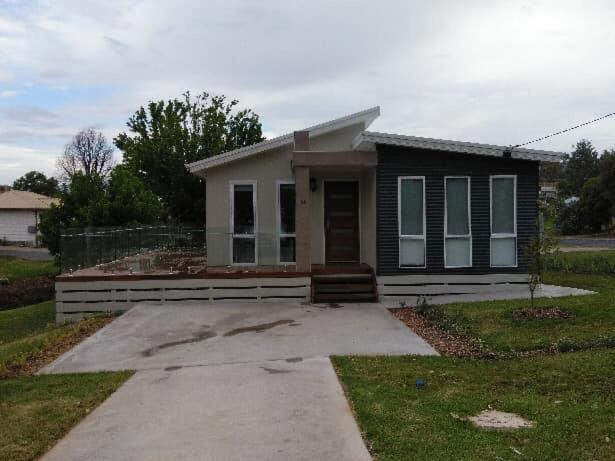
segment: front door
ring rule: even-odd
[[[324,181],[324,190],[325,246],[325,259],[327,264],[336,263],[358,263],[360,258],[359,235],[359,181]]]

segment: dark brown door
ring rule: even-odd
[[[325,181],[324,185],[325,219],[325,253],[326,263],[359,262],[360,257],[359,242],[359,196],[358,181],[345,181],[333,182]]]

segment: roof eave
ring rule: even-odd
[[[509,147],[503,146],[473,143],[430,138],[425,138],[384,133],[366,132],[362,132],[355,139],[352,147],[356,150],[374,150],[377,144],[401,146],[402,147],[411,147],[454,152],[465,154],[479,155],[495,157],[501,157]],[[511,155],[512,159],[520,159],[556,163],[562,160],[566,154],[561,152],[527,149],[521,149],[517,148],[512,150]]]

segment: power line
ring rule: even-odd
[[[615,112],[613,112],[592,120],[560,131],[538,138],[524,143],[512,146],[510,149],[518,148],[532,143],[547,139],[548,138],[559,135],[596,122],[615,115]]]

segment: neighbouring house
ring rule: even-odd
[[[557,183],[551,182],[540,183],[539,198],[546,201],[553,200],[557,198]]]
[[[349,300],[372,300],[381,295],[394,297],[420,293],[454,293],[480,290],[483,285],[525,283],[527,268],[524,251],[537,228],[539,185],[539,162],[560,162],[564,153],[419,137],[366,131],[380,113],[379,106],[367,110],[189,164],[192,173],[206,179],[208,265],[267,272],[293,271],[312,275],[313,298],[318,301]]]
[[[11,190],[10,186],[0,186],[0,239],[7,242],[33,245],[38,246],[38,225],[40,218],[40,212],[49,208],[56,199],[28,191]]]

